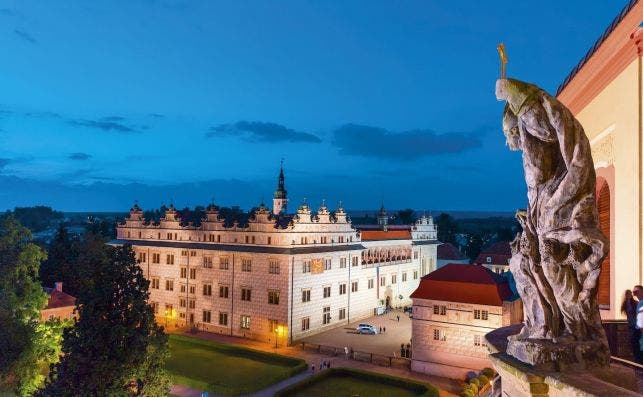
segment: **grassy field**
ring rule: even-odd
[[[437,397],[439,392],[432,386],[411,381],[406,379],[388,376],[364,371],[344,368],[334,368],[318,374],[278,392],[275,396],[284,397],[330,397],[380,396],[409,397],[414,396]]]
[[[306,369],[306,363],[302,360],[254,350],[241,347],[197,339],[179,335],[170,335],[170,348],[171,356],[166,366],[172,377],[174,383],[181,384],[219,394],[230,395],[237,395],[250,393],[260,390],[289,377]]]

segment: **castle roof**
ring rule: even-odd
[[[507,279],[480,265],[467,265],[451,263],[422,277],[418,288],[409,296],[414,299],[423,299],[450,302],[465,303],[495,306],[502,306],[503,302],[515,299],[510,289]]]
[[[65,307],[75,306],[76,302],[76,298],[64,292],[57,290],[54,288],[44,288],[45,291],[49,296],[47,305],[44,310]]]
[[[361,230],[361,241],[386,240],[401,240],[412,239],[410,228],[406,229],[370,230]]]

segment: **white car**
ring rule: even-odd
[[[356,328],[357,333],[362,334],[377,334],[378,332],[377,328],[373,325],[369,324],[359,324]]]

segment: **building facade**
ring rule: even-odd
[[[485,340],[485,335],[496,328],[522,322],[522,305],[520,299],[513,295],[505,278],[482,266],[461,264],[449,264],[423,277],[418,289],[412,293],[413,305],[412,334],[412,370],[425,373],[452,378],[464,378],[469,371],[478,371],[491,365]]]
[[[172,205],[158,223],[145,220],[141,209],[136,204],[125,221],[117,226],[117,238],[113,245],[131,244],[145,275],[150,281],[150,299],[159,323],[168,325],[193,326],[206,331],[251,338],[269,342],[286,343],[370,316],[382,305],[400,306],[411,304],[410,293],[418,287],[421,276],[431,271],[435,260],[437,231],[431,218],[424,217],[405,229],[404,238],[396,239],[386,235],[363,239],[364,232],[353,227],[342,206],[331,212],[324,202],[316,212],[303,202],[294,214],[285,214],[287,199],[281,170],[274,209],[270,210],[262,204],[253,212],[246,223],[229,222],[220,217],[217,207],[210,205],[200,225],[183,225]],[[387,253],[376,260],[369,252]]]
[[[599,281],[598,297],[602,319],[624,318],[620,308],[625,290],[643,282],[643,95],[642,57],[643,53],[643,1],[631,0],[586,55],[573,70],[558,89],[557,98],[569,108],[580,122],[589,138],[597,177],[596,193],[600,227],[610,241],[610,251],[603,263]]]
[[[510,243],[507,241],[499,241],[483,249],[477,257],[474,263],[485,267],[498,274],[500,274],[509,271],[509,261],[512,255]]]
[[[48,295],[48,299],[47,306],[41,310],[41,320],[45,321],[56,318],[63,320],[67,319],[71,319],[75,316],[74,312],[76,303],[76,298],[64,292],[63,291],[63,282],[56,282],[53,288],[43,288]]]
[[[450,263],[470,264],[470,260],[454,245],[450,243],[441,243],[437,248],[437,268],[440,268]]]

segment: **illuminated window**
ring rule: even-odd
[[[243,329],[250,329],[251,317],[247,315],[241,315],[240,322],[240,327]]]

